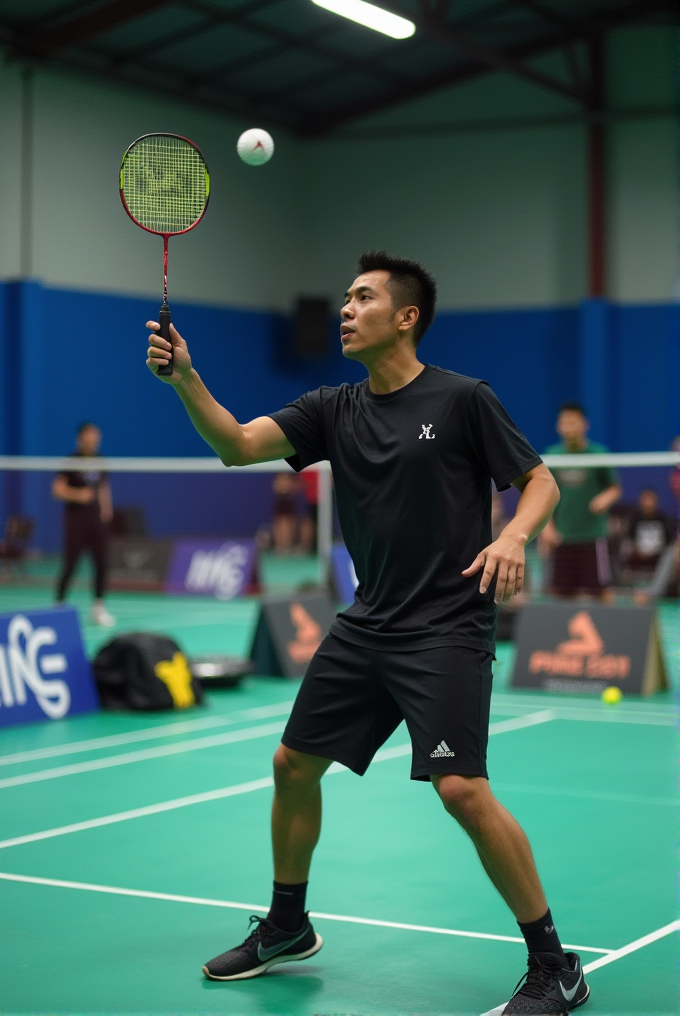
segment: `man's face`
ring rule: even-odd
[[[639,498],[639,505],[643,513],[644,514],[650,516],[656,513],[658,506],[658,497],[655,491],[649,490],[641,491]]]
[[[390,276],[386,270],[375,270],[359,276],[347,292],[341,312],[342,321],[340,333],[344,357],[361,360],[393,345],[406,333],[400,325],[403,321],[405,308],[395,311],[387,284]],[[417,313],[411,323],[411,327],[417,318]]]
[[[575,445],[582,444],[585,440],[589,426],[588,422],[581,413],[571,410],[565,410],[559,414],[556,426],[556,430],[565,443]]]
[[[98,428],[94,426],[88,426],[81,431],[77,438],[77,446],[79,451],[85,455],[94,455],[98,453],[101,440],[101,434]]]

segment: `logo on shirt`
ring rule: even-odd
[[[455,757],[455,753],[450,749],[444,740],[442,740],[434,751],[430,753],[430,757],[434,758],[443,757]]]
[[[437,436],[430,433],[433,426],[433,424],[426,425],[424,424],[420,426],[422,426],[422,432],[419,436],[419,439],[424,439],[429,440],[433,439]]]

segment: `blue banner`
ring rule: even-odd
[[[347,604],[354,602],[354,595],[358,582],[354,565],[347,549],[343,543],[333,544],[331,556],[334,583],[339,602]]]
[[[225,540],[204,538],[180,539],[175,545],[165,586],[167,593],[209,595],[221,600],[228,600],[245,594],[253,580],[256,561],[256,545],[253,539]]]
[[[74,608],[61,608],[0,614],[0,727],[49,719],[60,719],[66,716],[99,709],[99,702],[89,662],[85,656],[77,613]]]

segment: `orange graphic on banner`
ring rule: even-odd
[[[592,619],[586,610],[582,610],[572,617],[568,624],[569,639],[559,644],[556,651],[537,650],[530,654],[529,669],[532,674],[544,673],[553,675],[602,679],[625,679],[630,674],[631,660],[628,655],[605,654],[605,644]]]
[[[321,627],[300,603],[294,602],[290,606],[290,618],[296,630],[295,639],[287,643],[287,650],[294,663],[309,663],[324,636]]]

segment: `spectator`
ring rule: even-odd
[[[103,598],[105,593],[107,560],[107,527],[112,518],[112,500],[107,475],[97,470],[78,471],[72,470],[59,473],[53,482],[52,491],[53,496],[64,503],[64,557],[56,593],[57,602],[64,602],[74,571],[82,553],[89,552],[92,556],[94,564],[94,599],[90,618],[94,623],[107,627],[115,626],[116,620],[106,609]],[[98,457],[101,440],[101,433],[95,424],[89,422],[81,425],[76,432],[76,450],[72,455],[80,457]]]
[[[305,553],[312,553],[316,545],[318,518],[319,484],[319,471],[306,469],[299,474],[306,505],[306,513],[303,517],[300,524],[300,548]]]
[[[666,547],[673,542],[675,535],[675,526],[672,519],[659,509],[659,500],[657,492],[651,488],[646,488],[639,494],[638,509],[631,515],[630,524],[629,540],[625,555],[627,566],[635,572],[650,573],[654,571]]]
[[[594,595],[606,602],[613,602],[613,593],[607,541],[607,512],[622,493],[617,476],[611,468],[569,468],[552,469],[560,490],[561,499],[552,518],[541,534],[540,545],[545,555],[552,551],[553,563],[551,590],[557,596],[574,597],[580,594]],[[583,407],[577,403],[566,403],[559,411],[556,427],[562,441],[546,449],[546,455],[600,454],[608,451],[605,447],[588,439],[589,424]]]
[[[274,500],[272,525],[274,552],[280,554],[290,553],[296,541],[297,531],[296,504],[296,495],[299,489],[297,477],[292,473],[277,473],[273,481]]]

